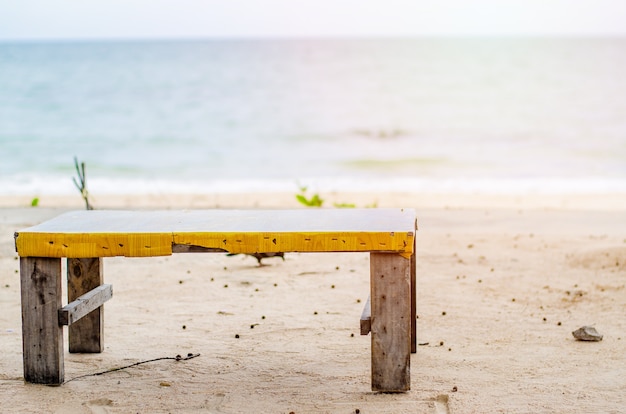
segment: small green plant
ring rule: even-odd
[[[38,197],[34,197],[31,201],[31,207],[37,207],[39,204],[39,199]]]
[[[357,206],[353,203],[335,203],[333,204],[335,208],[354,208]]]
[[[74,183],[76,187],[80,192],[82,197],[85,202],[87,210],[93,210],[93,207],[89,201],[89,195],[87,189],[86,182],[85,167],[85,163],[81,162],[79,167],[79,163],[77,157],[74,157],[74,162],[78,177],[78,181],[75,176],[72,178]]]
[[[308,207],[322,207],[324,200],[320,198],[320,196],[316,193],[311,196],[312,197],[307,197],[307,186],[300,186],[300,193],[296,195],[296,199],[302,204]]]
[[[308,207],[322,207],[324,200],[316,193],[309,197],[307,194],[308,187],[299,185],[299,192],[296,196],[296,199],[302,204]],[[344,202],[340,203],[333,203],[334,208],[356,208],[356,204],[352,203],[347,203]],[[365,208],[378,208],[378,202],[373,202],[373,203],[366,205]]]

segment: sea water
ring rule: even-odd
[[[0,43],[0,194],[64,194],[73,192],[74,156],[86,164],[88,187],[93,194],[128,193],[193,193],[268,191],[297,191],[301,185],[320,191],[398,191],[499,193],[626,192],[626,39],[482,38],[454,39],[420,38],[416,39],[235,39],[171,41],[30,42]]]

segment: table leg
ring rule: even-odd
[[[411,285],[410,289],[411,299],[411,353],[416,353],[417,349],[417,325],[416,321],[417,317],[416,310],[417,295],[416,276],[416,256],[415,252],[411,255],[410,274],[410,281]]]
[[[63,338],[63,329],[59,322],[58,311],[62,307],[61,286],[61,258],[22,257],[20,263],[23,348],[24,378],[26,382],[48,384],[61,384],[64,380]]]
[[[370,253],[371,298],[372,383],[372,390],[386,392],[401,392],[410,390],[411,316],[411,260],[398,254],[386,253]]]
[[[68,327],[68,331],[69,353],[98,353],[102,352],[104,348],[103,333],[103,319],[104,315],[103,306],[101,306]],[[103,284],[103,267],[101,258],[67,258],[67,265],[68,304],[80,296]]]

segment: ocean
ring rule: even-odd
[[[225,39],[203,40],[36,42],[0,43],[0,195],[74,194],[74,156],[86,164],[88,188],[92,194],[141,194],[282,191],[297,193],[303,185],[315,191],[388,191],[514,194],[535,193],[626,193],[626,38],[417,38],[413,39]]]

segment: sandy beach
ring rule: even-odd
[[[359,318],[369,291],[369,262],[367,254],[286,254],[285,260],[268,259],[262,267],[250,256],[217,254],[179,255],[146,259],[113,258],[104,260],[105,282],[113,284],[114,298],[105,305],[105,352],[98,354],[69,354],[65,346],[65,385],[53,387],[23,383],[19,267],[12,234],[68,210],[85,208],[79,196],[41,197],[39,207],[30,207],[30,197],[0,197],[0,354],[0,411],[24,413],[433,413],[620,413],[626,406],[626,195],[533,195],[501,196],[391,193],[393,194],[324,194],[328,204],[348,202],[363,206],[415,208],[418,214],[417,253],[417,353],[411,355],[411,391],[399,395],[370,392],[370,337],[359,335]],[[182,208],[302,208],[291,194],[258,194],[101,196],[92,199],[96,208],[165,209]],[[601,342],[577,342],[570,333],[583,325],[592,325],[604,336]],[[146,360],[199,353],[198,357],[183,361],[164,359],[92,376]]]

